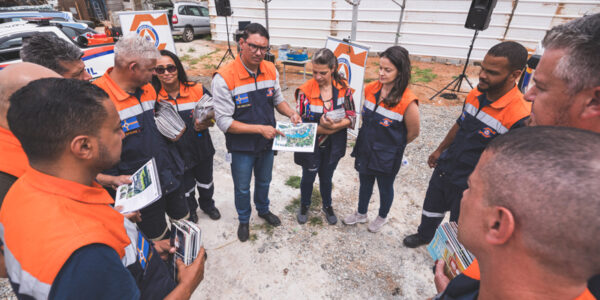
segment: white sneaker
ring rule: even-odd
[[[387,218],[382,218],[379,216],[377,216],[373,221],[369,223],[368,228],[369,231],[375,233],[380,231],[384,224],[385,225],[387,222]]]
[[[356,213],[347,216],[343,219],[343,223],[347,225],[352,225],[358,223],[366,223],[367,221],[367,215],[365,214],[361,214],[357,212],[354,212]]]

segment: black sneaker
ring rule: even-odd
[[[327,220],[330,225],[335,225],[337,222],[338,221],[336,216],[335,215],[332,207],[330,206],[328,207],[322,209],[322,210],[325,214]]]
[[[243,242],[247,241],[249,237],[249,224],[247,223],[240,223],[239,225],[237,234],[240,241]]]
[[[424,240],[420,237],[418,233],[417,234],[413,234],[408,236],[404,238],[403,243],[406,247],[413,248],[428,244],[429,242]]]
[[[297,220],[299,224],[304,224],[307,222],[308,218],[307,213],[308,215],[309,206],[301,206],[301,207],[297,215]]]
[[[281,222],[279,218],[275,215],[269,211],[265,214],[261,215],[259,213],[259,217],[260,217],[266,221],[271,225],[275,227],[280,226],[281,224]]]
[[[219,211],[216,207],[213,207],[203,212],[206,214],[213,220],[217,220],[221,218],[221,215]]]

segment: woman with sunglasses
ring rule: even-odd
[[[343,222],[348,225],[367,222],[367,211],[372,193],[375,180],[377,180],[380,194],[380,206],[378,215],[373,221],[369,223],[368,230],[372,232],[378,232],[387,221],[387,216],[392,204],[394,193],[393,184],[400,167],[406,145],[414,140],[419,134],[420,127],[419,122],[418,99],[408,88],[411,74],[411,66],[408,52],[404,47],[394,46],[380,54],[379,67],[379,80],[366,85],[364,91],[365,99],[362,111],[362,123],[352,155],[355,159],[355,168],[359,173],[360,182],[358,211],[346,217]]]
[[[185,194],[190,210],[189,221],[198,222],[197,212],[198,203],[200,207],[211,219],[216,220],[220,218],[220,213],[216,207],[212,198],[214,193],[213,176],[213,157],[215,152],[208,128],[214,125],[211,119],[202,123],[195,122],[193,111],[198,100],[205,94],[211,95],[201,84],[189,81],[182,64],[178,57],[168,50],[160,50],[161,57],[157,62],[152,80],[152,84],[157,92],[157,101],[167,101],[174,106],[186,124],[186,129],[182,137],[176,142],[179,150],[185,162],[184,184]],[[195,191],[197,185],[199,193],[198,202],[196,202]]]
[[[355,118],[354,101],[352,95],[353,91],[337,71],[338,67],[337,59],[331,50],[324,48],[315,51],[312,59],[313,79],[309,80],[296,90],[297,108],[303,122],[311,122],[318,123],[317,132],[317,140],[313,153],[294,153],[294,162],[302,167],[301,192],[301,206],[297,216],[298,223],[303,224],[307,222],[313,187],[316,175],[319,174],[319,184],[322,201],[322,209],[329,224],[336,224],[337,220],[332,207],[332,177],[339,160],[345,155],[347,135],[347,128],[354,128]]]

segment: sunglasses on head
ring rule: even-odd
[[[159,66],[155,68],[155,72],[158,74],[164,74],[166,70],[167,71],[170,73],[173,73],[177,71],[177,67],[174,65],[167,65],[166,67],[160,66]]]

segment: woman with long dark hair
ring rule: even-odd
[[[400,46],[393,46],[380,54],[379,69],[379,79],[365,86],[365,100],[362,112],[362,123],[355,146],[351,155],[355,158],[355,168],[359,173],[360,182],[358,211],[346,217],[343,222],[348,225],[367,222],[367,212],[375,180],[377,180],[380,194],[380,206],[378,216],[369,223],[368,230],[372,232],[378,232],[387,221],[387,215],[392,205],[394,193],[393,184],[400,167],[406,145],[414,140],[419,134],[420,127],[419,122],[418,99],[408,88],[411,74],[411,67],[408,51]]]
[[[211,219],[216,220],[220,218],[220,213],[214,204],[213,196],[214,192],[213,177],[213,157],[215,152],[208,128],[214,124],[211,120],[200,123],[194,119],[193,112],[197,102],[206,94],[210,96],[209,92],[199,83],[189,81],[181,62],[175,54],[167,50],[160,50],[161,57],[157,62],[152,80],[152,84],[157,92],[157,101],[167,101],[173,105],[186,124],[186,129],[183,135],[176,143],[180,153],[185,162],[183,183],[186,192],[185,196],[190,209],[189,221],[198,222],[198,217],[196,212],[198,205]],[[198,203],[196,199],[196,185],[199,192]]]
[[[313,55],[312,61],[313,77],[296,90],[297,108],[303,122],[307,123],[311,122],[318,123],[317,132],[317,139],[313,153],[294,153],[294,162],[302,167],[301,192],[301,205],[296,218],[301,225],[307,222],[314,180],[319,174],[319,184],[322,201],[322,209],[329,224],[336,224],[337,220],[332,207],[332,176],[338,162],[345,154],[347,134],[347,128],[353,128],[355,123],[355,114],[352,90],[338,72],[338,66],[337,59],[331,50],[323,48],[316,51]]]

